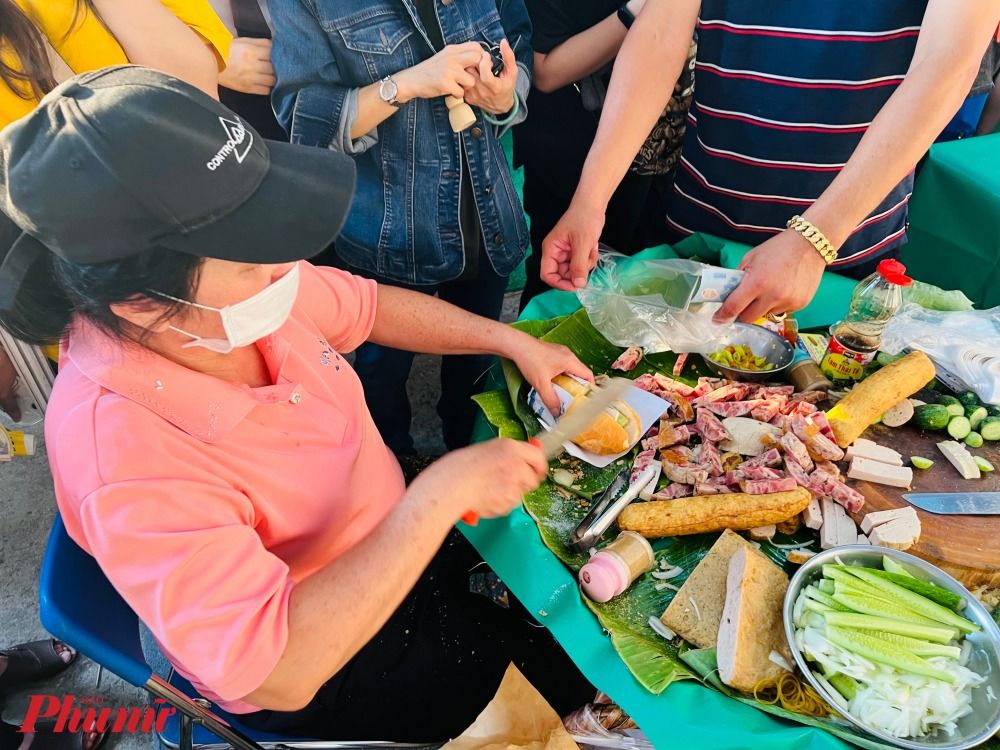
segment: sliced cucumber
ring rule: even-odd
[[[972,431],[964,439],[965,444],[973,448],[980,448],[983,444],[983,437],[979,432]]]
[[[848,702],[854,699],[859,690],[859,684],[852,678],[839,672],[827,678],[829,682],[840,695]]]
[[[979,431],[985,440],[994,441],[1000,440],[1000,417],[991,416],[986,418],[979,426]]]
[[[977,429],[984,419],[988,417],[988,412],[986,408],[981,406],[975,407],[967,407],[965,416],[968,418],[973,429]]]
[[[884,571],[892,574],[914,578],[911,572],[903,565],[887,555],[883,555],[882,561]],[[928,459],[921,459],[925,461]]]
[[[877,630],[913,638],[917,638],[940,644],[948,644],[954,635],[952,628],[920,625],[891,618],[862,614],[831,611],[825,615],[826,623],[831,626],[868,630]]]
[[[947,433],[956,440],[963,440],[968,436],[972,429],[969,419],[963,416],[955,416],[949,423],[947,427]]]
[[[972,633],[981,630],[980,626],[958,615],[953,611],[914,592],[890,581],[884,580],[868,569],[856,566],[848,566],[849,572],[863,581],[880,590],[884,596],[921,616],[934,620],[949,627],[953,627],[964,633]]]
[[[930,468],[934,465],[934,461],[920,456],[913,456],[910,460],[913,466],[918,469],[925,470]]]
[[[926,641],[902,635],[872,630],[866,631],[862,630],[861,632],[890,644],[898,647],[916,656],[929,657],[940,656],[951,659],[958,660],[961,655],[961,649],[957,646],[930,643]]]
[[[974,460],[981,472],[987,473],[992,472],[996,469],[991,462],[984,458],[980,456],[974,456]]]
[[[941,605],[957,611],[962,603],[962,597],[940,586],[922,581],[908,574],[898,574],[886,571],[880,571],[876,569],[871,569],[874,574],[921,595]]]
[[[925,676],[940,680],[953,685],[957,680],[952,673],[935,667],[925,660],[908,652],[897,646],[867,635],[862,632],[834,627],[827,627],[826,636],[831,642],[853,653],[912,674]]]
[[[937,402],[938,404],[946,407],[952,416],[964,416],[965,408],[963,404],[956,398],[950,395],[945,394],[939,396]]]

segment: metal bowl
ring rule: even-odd
[[[1000,629],[985,608],[955,579],[938,568],[912,555],[891,549],[861,545],[834,548],[818,554],[806,562],[791,580],[784,602],[783,613],[785,632],[796,663],[814,689],[832,706],[858,728],[886,743],[910,750],[968,750],[988,740],[1000,731],[1000,672]],[[972,697],[973,712],[958,721],[956,731],[951,735],[938,731],[923,738],[896,738],[867,725],[844,710],[843,704],[832,696],[826,688],[816,680],[807,661],[795,644],[793,614],[794,604],[801,590],[822,576],[821,566],[839,561],[845,564],[856,564],[880,569],[882,556],[887,556],[906,566],[909,571],[919,579],[939,585],[963,597],[966,605],[962,615],[983,628],[977,633],[966,636],[972,648],[968,664],[969,668],[987,678],[986,682],[973,690]]]
[[[731,345],[742,345],[749,346],[754,355],[765,357],[769,363],[775,365],[774,369],[764,371],[746,370],[728,367],[712,360],[706,353],[703,357],[706,365],[716,373],[731,380],[750,382],[762,382],[779,378],[792,364],[794,356],[794,348],[787,340],[772,331],[756,325],[741,323],[735,323],[730,331],[711,343],[708,352],[714,352]]]

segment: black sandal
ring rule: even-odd
[[[69,662],[65,662],[56,647],[59,642],[54,639],[49,638],[16,646],[0,651],[0,656],[6,657],[6,666],[0,674],[0,692],[16,689],[23,683],[42,680],[57,674],[74,662],[78,653],[66,644],[61,644],[73,654]]]

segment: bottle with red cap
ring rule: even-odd
[[[875,357],[880,345],[882,334],[891,317],[903,306],[903,289],[912,284],[912,279],[906,275],[906,267],[896,259],[886,259],[879,264],[876,272],[859,282],[854,291],[849,311],[844,320],[832,326],[830,343],[820,365],[822,372],[834,382],[842,384],[860,380]]]

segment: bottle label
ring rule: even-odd
[[[827,377],[835,381],[858,381],[863,378],[866,368],[873,362],[876,352],[861,353],[848,348],[834,335],[830,340],[825,354],[819,367]]]

